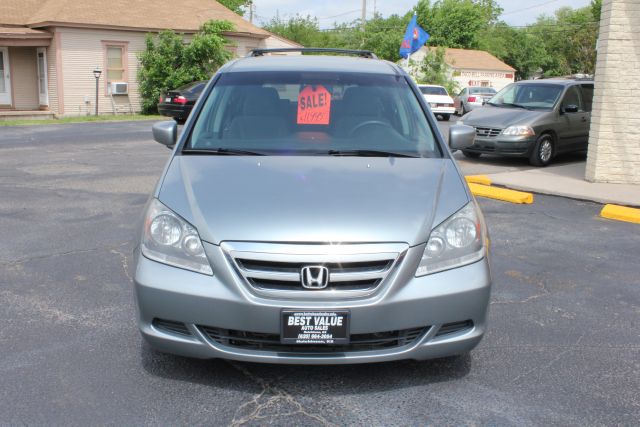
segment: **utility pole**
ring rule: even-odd
[[[361,24],[361,28],[364,33],[365,30],[366,16],[366,12],[367,0],[362,0],[362,11]]]
[[[253,23],[254,9],[254,5],[252,0],[249,4],[249,20],[252,25]]]
[[[375,20],[377,13],[377,0],[374,0],[373,5],[373,14]]]

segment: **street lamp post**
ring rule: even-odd
[[[96,66],[96,67],[93,71],[94,76],[96,80],[96,87],[95,108],[95,114],[97,117],[98,113],[98,109],[99,89],[99,80],[102,73],[102,72],[99,66]]]

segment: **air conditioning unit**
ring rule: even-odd
[[[110,91],[112,95],[127,95],[128,93],[128,83],[126,82],[111,82],[110,87]]]

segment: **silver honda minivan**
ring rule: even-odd
[[[168,121],[153,126],[154,139],[174,150],[146,206],[135,253],[135,290],[142,336],[155,350],[198,358],[220,358],[255,362],[301,364],[343,364],[443,357],[464,353],[476,346],[484,334],[491,284],[488,235],[483,216],[437,127],[437,122],[411,78],[397,65],[377,59],[371,52],[298,49],[303,55],[270,55],[278,50],[258,50],[221,68],[207,85],[178,138],[176,122]],[[452,125],[448,139],[452,149],[465,149],[474,142],[474,128]]]

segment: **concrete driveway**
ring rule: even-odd
[[[640,312],[640,266],[637,261],[640,238],[637,225],[598,219],[599,205],[540,195],[533,205],[514,205],[480,199],[492,234],[494,287],[492,293],[487,337],[468,357],[422,362],[410,361],[378,365],[326,367],[279,366],[192,360],[154,353],[143,344],[137,330],[131,280],[133,240],[141,210],[170,152],[150,139],[150,123],[97,123],[0,129],[0,425],[31,424],[84,425],[453,425],[634,425],[640,418],[640,338],[637,325]]]

